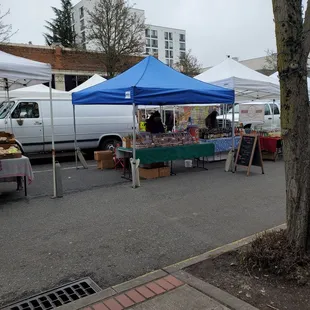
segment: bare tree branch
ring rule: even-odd
[[[184,55],[180,57],[179,61],[175,64],[175,68],[182,73],[189,76],[193,77],[201,73],[202,67],[203,66],[199,63],[197,58],[191,54],[191,50],[190,49],[187,53],[186,51]]]
[[[12,28],[13,29],[11,24],[7,24],[4,22],[4,18],[8,16],[10,14],[10,10],[8,10],[4,13],[1,13],[1,7],[0,9],[0,43],[8,42],[11,37],[15,34],[16,34],[17,30],[13,32]]]
[[[88,22],[89,26],[88,31],[88,40],[95,45],[100,51],[104,53],[103,62],[106,68],[109,77],[113,77],[120,70],[122,63],[122,59],[128,55],[139,54],[143,52],[144,42],[143,42],[145,27],[144,20],[131,10],[134,7],[130,7],[127,2],[118,0],[99,0],[92,12],[88,11],[89,18]]]

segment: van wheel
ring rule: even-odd
[[[116,145],[122,141],[119,139],[110,138],[108,139],[101,140],[99,147],[100,150],[113,150]]]

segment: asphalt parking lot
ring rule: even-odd
[[[258,168],[253,167],[251,176],[247,178],[244,172],[233,174],[224,172],[224,162],[208,164],[209,172],[198,169],[186,169],[179,166],[176,176],[142,182],[141,188],[133,190],[128,182],[121,179],[119,171],[98,171],[92,162],[89,170],[76,170],[73,163],[64,163],[62,172],[65,195],[60,199],[51,199],[51,172],[50,165],[34,166],[35,181],[29,188],[29,198],[17,197],[14,189],[6,189],[7,193],[0,200],[0,242],[1,252],[0,295],[1,305],[85,276],[90,276],[103,288],[113,285],[204,252],[227,243],[280,224],[285,221],[285,195],[284,166],[282,162],[265,162],[265,175],[261,174]]]

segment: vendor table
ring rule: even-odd
[[[228,152],[232,147],[232,138],[230,137],[226,138],[208,139],[200,139],[200,143],[211,143],[215,145],[215,153]],[[236,136],[235,139],[235,150],[236,148],[237,150],[240,139],[240,136]]]
[[[24,184],[25,196],[27,196],[27,180],[29,185],[32,182],[34,178],[32,168],[28,157],[23,156],[20,158],[10,159],[6,159],[0,160],[0,182],[12,182],[17,181],[18,176],[19,177],[23,177],[24,179]]]
[[[263,153],[263,158],[268,159],[276,160],[277,155],[282,151],[282,141],[281,137],[264,137],[260,136],[259,139],[260,139],[260,143],[261,149]],[[271,157],[264,155],[264,152],[271,154]]]
[[[136,149],[136,158],[140,160],[140,164],[148,164],[172,161],[176,160],[185,159],[193,159],[191,158],[200,159],[198,158],[203,157],[213,156],[215,147],[213,143],[207,143],[203,144],[198,144],[184,145],[172,147],[159,147],[140,149]],[[132,157],[132,148],[127,148],[120,147],[117,149],[121,157],[126,158]],[[204,159],[203,164],[204,166]]]

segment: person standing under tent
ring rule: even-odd
[[[159,133],[164,133],[165,131],[161,118],[160,113],[157,111],[155,111],[150,117],[150,118],[146,120],[146,131],[154,134]]]
[[[218,128],[218,122],[217,120],[218,112],[215,110],[213,111],[209,114],[205,120],[205,124],[208,129],[211,129]]]

